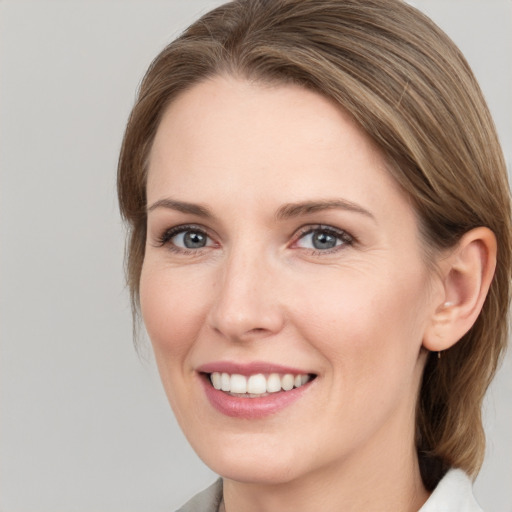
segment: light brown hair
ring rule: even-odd
[[[440,250],[454,246],[464,233],[475,227],[486,226],[494,232],[498,243],[497,270],[481,314],[470,331],[439,360],[431,355],[427,362],[418,401],[416,441],[424,485],[431,490],[448,467],[459,467],[475,477],[480,467],[485,445],[481,417],[482,400],[506,344],[511,270],[511,230],[509,192],[504,161],[493,123],[478,85],[464,57],[448,37],[426,16],[399,0],[236,0],[207,13],[160,53],[152,63],[144,79],[126,129],[118,167],[118,190],[121,212],[128,224],[127,277],[135,313],[138,308],[139,280],[144,256],[146,233],[146,175],[150,148],[165,108],[180,92],[213,75],[230,74],[256,81],[297,83],[332,99],[352,115],[386,155],[389,171],[412,199],[419,219],[427,259]]]

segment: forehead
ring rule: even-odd
[[[228,76],[217,76],[199,83],[182,93],[170,103],[162,117],[151,155],[152,159],[161,148],[162,137],[179,136],[184,140],[189,135],[201,137],[203,146],[209,143],[226,142],[226,138],[244,146],[251,142],[263,142],[268,146],[275,140],[275,148],[302,139],[307,139],[312,143],[327,145],[337,134],[332,132],[333,124],[340,124],[337,132],[341,130],[350,138],[350,144],[365,145],[375,150],[371,141],[348,113],[330,99],[309,89],[293,84],[251,82],[247,80]],[[215,132],[211,131],[212,126],[216,128]],[[251,139],[247,139],[247,135],[251,135]],[[343,140],[337,139],[338,144]]]
[[[179,96],[166,110],[156,135],[150,156],[148,180],[148,202],[166,193],[188,200],[215,201],[235,193],[237,199],[245,204],[273,197],[278,202],[305,200],[312,196],[347,195],[346,199],[373,205],[382,201],[384,190],[410,205],[387,170],[385,158],[373,142],[350,116],[331,100],[313,91],[291,84],[267,85],[230,77],[216,77],[196,85]]]

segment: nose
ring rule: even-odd
[[[229,255],[215,284],[214,300],[209,313],[209,324],[214,331],[226,338],[235,341],[243,341],[268,337],[279,332],[284,326],[284,313],[282,305],[279,301],[279,278],[276,279],[276,269],[272,267],[269,261],[260,255],[243,253]]]

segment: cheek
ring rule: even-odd
[[[303,322],[303,331],[323,356],[329,369],[326,373],[332,380],[331,392],[326,401],[326,408],[331,404],[341,404],[333,412],[341,423],[348,416],[356,424],[367,425],[359,431],[361,435],[403,404],[413,408],[421,370],[418,358],[421,350],[423,323],[419,310],[425,305],[421,279],[396,280],[389,277],[385,279],[361,279],[360,275],[355,279],[346,274],[343,283],[326,288],[303,304],[303,311],[314,312],[309,315],[310,323]]]
[[[302,330],[307,332],[307,337],[315,341],[318,349],[326,354],[332,364],[345,366],[349,364],[355,372],[360,371],[367,379],[371,378],[368,373],[369,366],[376,371],[398,365],[407,362],[409,367],[413,366],[421,346],[427,300],[425,291],[427,284],[424,273],[417,271],[406,275],[402,272],[384,274],[375,272],[364,275],[346,272],[338,283],[333,280],[316,280],[307,286],[311,293],[298,295],[302,304],[296,308],[306,314],[295,314],[296,319],[303,317]]]
[[[150,262],[143,265],[140,284],[140,294],[141,310],[146,329],[154,347],[155,355],[170,353],[174,356],[186,352],[194,339],[203,322],[206,301],[204,283],[199,279],[187,279],[186,275],[164,269],[156,268]]]

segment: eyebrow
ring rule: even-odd
[[[368,210],[355,203],[342,199],[328,199],[324,200],[299,202],[286,204],[278,209],[275,216],[277,220],[283,220],[291,218],[310,214],[325,210],[336,209],[341,209],[361,214],[375,220],[374,215]]]
[[[308,201],[293,203],[289,203],[282,206],[275,212],[275,220],[284,220],[314,213],[325,210],[336,209],[340,209],[357,213],[364,215],[374,220],[376,220],[372,213],[359,205],[343,199],[325,199],[327,200]],[[198,204],[175,200],[170,198],[165,198],[157,201],[147,208],[148,213],[159,208],[165,208],[179,211],[183,213],[196,215],[205,218],[213,218],[214,216],[208,208],[202,205]]]
[[[174,210],[179,211],[183,213],[196,215],[200,217],[207,218],[212,218],[213,215],[208,208],[199,204],[191,203],[180,201],[174,200],[169,198],[165,198],[157,201],[147,208],[148,213],[158,208],[165,208]]]

